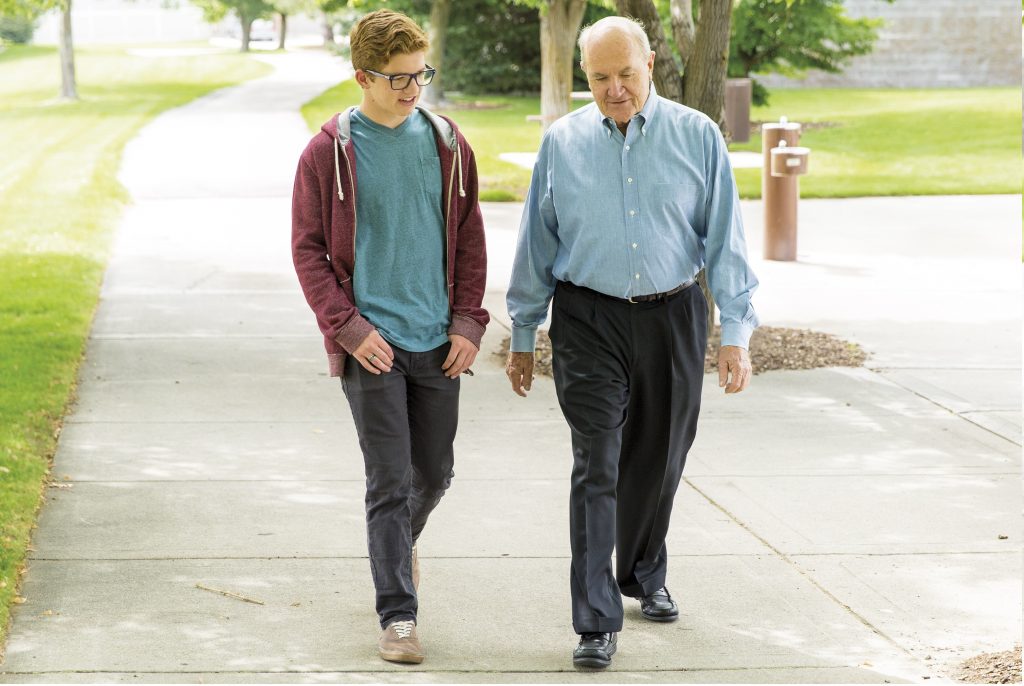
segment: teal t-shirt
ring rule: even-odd
[[[422,352],[436,348],[448,341],[449,310],[446,288],[445,231],[442,209],[442,189],[440,165],[433,126],[421,112],[416,111],[394,130],[378,124],[356,110],[351,117],[351,133],[356,153],[357,219],[353,288],[357,307],[389,343],[411,352]]]

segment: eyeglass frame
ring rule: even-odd
[[[425,69],[415,73],[401,73],[389,75],[370,69],[361,69],[365,72],[381,78],[387,79],[392,90],[401,91],[407,89],[414,80],[420,88],[427,86],[433,79],[436,75],[437,69],[425,64]],[[394,79],[407,76],[410,80],[407,84],[401,88],[397,88],[394,83]],[[430,80],[425,84],[421,84],[418,77],[429,72],[430,72]]]

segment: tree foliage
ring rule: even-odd
[[[458,13],[453,12],[449,22],[448,39],[446,54],[446,88],[480,94],[537,93],[541,86],[541,62],[539,41],[540,23],[539,7],[535,4],[502,0],[458,0]],[[601,3],[592,3],[586,9],[582,23],[586,25],[615,12]],[[580,56],[577,48],[574,57],[573,90],[586,90],[587,84],[585,76],[579,66]]]
[[[348,0],[347,7],[365,13],[380,9],[389,9],[404,13],[423,26],[429,17],[432,4],[431,0]]]
[[[66,4],[60,0],[0,0],[0,16],[13,18],[34,19],[43,13],[55,8],[62,8]]]
[[[25,44],[30,41],[34,33],[36,26],[36,19],[20,16],[6,16],[0,15],[0,42],[20,44]]]
[[[206,21],[212,23],[220,21],[229,13],[235,14],[241,25],[241,50],[246,53],[249,49],[249,37],[253,20],[270,17],[275,10],[273,5],[267,0],[192,0],[193,4],[200,8]]]
[[[740,77],[774,72],[797,78],[812,69],[839,74],[852,57],[870,53],[877,38],[877,31],[883,22],[879,19],[848,17],[841,0],[740,0],[734,10],[729,59],[729,77]],[[755,84],[755,103],[764,104],[767,100],[767,91],[759,84]]]
[[[59,9],[61,16],[59,39],[59,49],[61,76],[61,98],[67,100],[77,100],[78,96],[74,62],[74,48],[72,35],[71,8],[72,0],[0,0],[0,16],[28,19],[33,19],[44,12],[54,9]]]
[[[446,87],[450,90],[478,93],[496,93],[537,92],[540,86],[540,73],[539,16],[536,9],[499,0],[458,0],[458,11],[453,13],[449,21],[446,57]]]

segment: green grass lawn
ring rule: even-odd
[[[752,120],[775,121],[783,115],[796,122],[826,122],[836,125],[809,130],[802,135],[801,144],[811,148],[809,174],[800,181],[801,197],[841,197],[911,195],[1020,193],[1021,185],[1021,102],[1019,89],[1007,88],[966,89],[896,90],[786,90],[773,92],[771,106],[753,109]],[[743,197],[760,197],[760,170],[736,170]],[[759,135],[736,149],[761,151]]]
[[[1008,88],[984,89],[878,90],[774,90],[769,107],[753,108],[752,119],[769,121],[785,115],[792,121],[825,123],[829,126],[805,131],[801,143],[811,148],[810,173],[801,179],[802,197],[846,197],[888,195],[983,194],[1020,192],[1021,103],[1018,89]],[[499,153],[537,151],[540,139],[540,125],[525,120],[526,115],[539,113],[539,98],[492,97],[457,100],[458,109],[442,110],[456,120],[475,149],[481,180],[481,200],[521,200],[529,183],[530,172],[498,158]],[[302,111],[314,131],[332,114],[360,101],[360,92],[354,81],[346,81],[307,104]],[[737,169],[736,174],[743,198],[760,198],[760,169]],[[731,149],[760,151],[760,135],[749,143],[733,145]]]
[[[9,605],[16,600],[17,579],[48,472],[62,416],[71,394],[97,299],[112,232],[127,196],[115,177],[123,147],[154,115],[211,91],[268,72],[271,68],[236,53],[169,58],[130,57],[122,50],[77,50],[76,63],[81,101],[73,103],[58,102],[59,68],[55,49],[35,47],[11,47],[0,53],[0,350],[0,638],[0,647],[6,632]]]

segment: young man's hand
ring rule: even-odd
[[[534,353],[530,352],[510,352],[507,359],[506,366],[506,374],[511,382],[513,391],[522,397],[526,397],[527,393],[531,388],[533,378],[534,360]]]
[[[383,372],[390,372],[393,364],[394,354],[390,346],[377,330],[373,330],[361,343],[352,354],[365,370],[377,376]]]
[[[477,347],[468,339],[455,333],[448,336],[451,343],[450,351],[442,366],[446,376],[452,379],[457,378],[472,365],[478,352]]]

